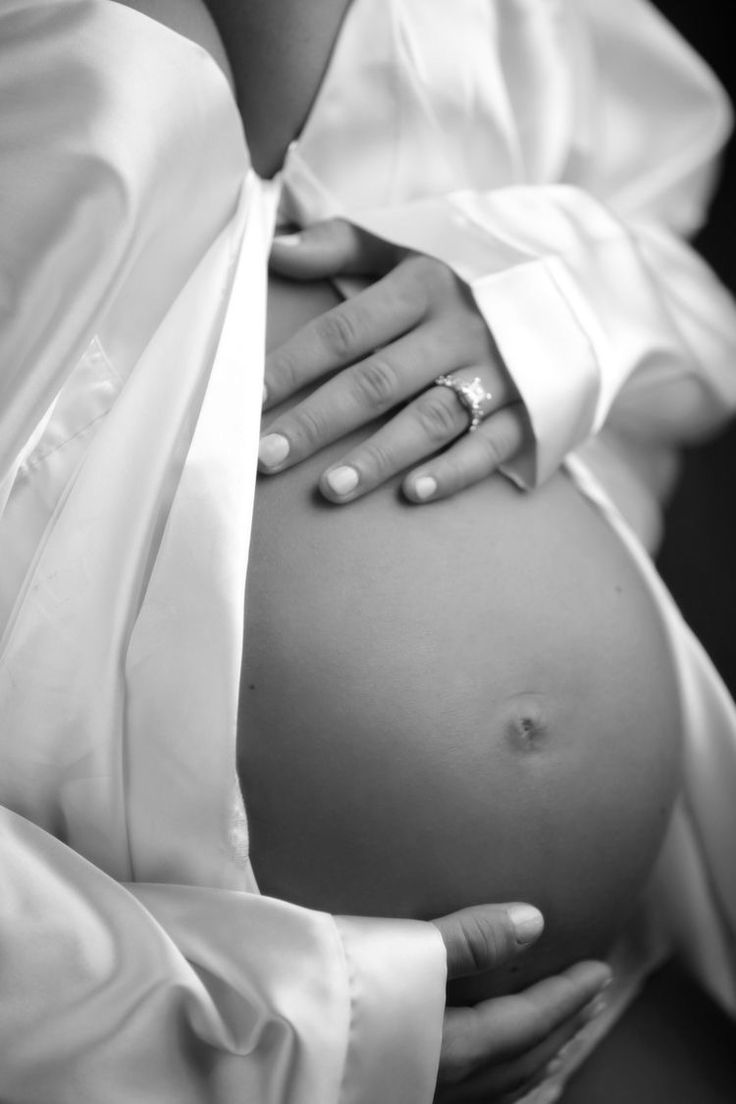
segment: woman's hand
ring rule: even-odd
[[[260,442],[260,471],[270,473],[285,470],[358,427],[398,407],[394,417],[328,469],[319,480],[322,493],[335,504],[351,501],[419,462],[403,481],[404,494],[415,503],[443,498],[482,479],[518,453],[531,440],[523,406],[469,291],[445,264],[425,256],[406,253],[340,220],[330,220],[297,234],[274,240],[270,264],[277,273],[299,281],[355,274],[381,276],[374,284],[306,325],[267,357],[265,407],[274,406],[314,380],[337,373],[309,396],[273,422]],[[461,384],[477,383],[483,417],[475,432],[467,433],[471,414],[450,386],[432,386],[439,375],[448,375]]]
[[[435,1104],[492,1104],[517,1100],[554,1071],[554,1064],[561,1051],[604,1006],[600,994],[612,978],[609,967],[601,962],[582,962],[553,977],[547,978],[514,995],[487,1000],[472,1007],[446,1008]],[[443,936],[448,956],[448,977],[452,979],[491,970],[514,959],[538,938],[544,924],[540,912],[529,905],[516,904],[469,908],[434,921]]]

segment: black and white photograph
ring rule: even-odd
[[[729,0],[60,0],[0,0],[0,1104],[736,1104],[736,84]]]

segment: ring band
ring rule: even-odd
[[[447,387],[454,391],[459,401],[470,416],[470,422],[467,432],[474,432],[491,411],[484,405],[492,401],[492,394],[485,390],[480,377],[476,377],[471,381],[464,380],[456,376],[442,374],[434,380],[435,385]]]

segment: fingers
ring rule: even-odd
[[[323,474],[320,483],[323,495],[337,504],[354,500],[416,463],[427,461],[403,481],[406,497],[415,504],[446,497],[486,477],[516,454],[531,435],[522,404],[484,322],[451,270],[430,258],[407,255],[380,281],[306,325],[266,358],[265,407],[273,406],[324,376],[336,375],[270,425],[259,447],[260,470],[268,474],[283,471],[360,426],[370,422],[417,396],[389,422]],[[330,256],[330,264],[345,265],[358,249],[372,248],[349,223],[337,220],[305,230],[297,246],[276,245],[276,251]],[[448,387],[431,386],[440,374]],[[471,417],[473,433],[465,434]]]
[[[448,354],[439,335],[428,324],[342,372],[271,423],[259,446],[260,470],[269,473],[284,470],[368,421],[373,421],[399,404],[423,386],[425,378],[447,361]],[[435,404],[435,450],[462,430],[468,419],[450,392]],[[401,469],[390,452],[382,454],[374,434],[360,448],[366,468],[388,475]],[[406,454],[407,444],[398,440],[394,431],[391,438],[402,456]],[[425,449],[410,453],[410,462],[427,454]]]
[[[446,1013],[440,1064],[443,1080],[456,1082],[492,1065],[513,1063],[517,1074],[523,1079],[530,1077],[556,1056],[561,1047],[577,1033],[598,1009],[590,1005],[610,980],[610,969],[603,963],[588,962],[578,964],[559,975],[545,980],[517,995],[489,1000],[471,1008],[448,1009]]]
[[[489,416],[474,433],[465,434],[449,449],[408,474],[402,485],[405,496],[412,502],[422,503],[446,498],[486,478],[517,455],[530,437],[529,427],[523,405],[518,402],[506,406]]]
[[[265,379],[267,394],[265,408],[272,407],[313,381],[336,369],[353,364],[400,337],[419,324],[425,312],[425,299],[416,284],[396,279],[393,273],[363,291],[360,295],[333,308],[298,330],[289,340],[270,353],[266,358]],[[364,420],[370,416],[369,410]]]
[[[543,1081],[558,1074],[562,1068],[571,1045],[605,1006],[604,998],[598,995],[569,1017],[540,1043],[515,1057],[499,1061],[490,1059],[480,1066],[467,1071],[457,1079],[446,1066],[442,1074],[443,1079],[435,1098],[437,1104],[448,1098],[454,1104],[476,1101],[486,1104],[490,1101],[508,1104],[524,1096]]]
[[[315,279],[345,274],[371,275],[387,271],[395,263],[399,252],[396,247],[373,236],[342,219],[330,219],[298,232],[276,236],[273,241],[270,259],[272,269],[284,276],[301,280]]]
[[[606,1005],[600,994],[610,980],[610,970],[603,962],[578,963],[559,975],[545,980],[514,996],[489,1000],[472,1008],[450,1009],[446,1011],[440,1067],[440,1085],[453,1090],[446,1095],[453,1103],[467,1100],[512,1099],[545,1077],[551,1076],[562,1066],[565,1048]],[[437,1101],[444,1099],[440,1090]]]
[[[352,364],[410,331],[429,318],[434,319],[436,340],[447,350],[446,360],[433,372],[425,370],[413,392],[424,389],[440,371],[449,371],[463,364],[479,363],[486,358],[493,363],[498,359],[486,326],[476,309],[468,304],[466,291],[447,267],[428,258],[407,256],[384,277],[355,296],[310,322],[267,356],[266,365],[267,406],[272,406],[321,376]],[[370,408],[362,422],[369,420]]]
[[[437,455],[405,478],[402,486],[406,497],[412,502],[421,503],[445,498],[485,478],[518,453],[527,438],[527,423],[522,405],[516,402],[491,415],[474,433],[467,433],[468,414],[448,388],[433,387],[398,413],[390,422],[324,472],[320,480],[320,490],[332,502],[344,504],[369,492],[408,467],[450,445],[441,455]]]
[[[563,1067],[568,1047],[599,1013],[605,1006],[601,997],[595,997],[578,1011],[566,1019],[562,1025],[548,1035],[542,1042],[516,1057],[501,1063],[489,1063],[465,1080],[462,1092],[453,1099],[497,1101],[501,1096],[505,1104],[524,1095],[543,1080],[555,1076]]]
[[[474,906],[431,921],[440,931],[446,947],[449,979],[462,977],[496,968],[512,960],[519,952],[538,938],[544,927],[543,915],[533,906],[521,902],[503,905]]]
[[[325,472],[320,479],[320,490],[330,500],[337,503],[346,503],[372,490],[393,476],[430,454],[434,453],[462,434],[467,428],[468,414],[460,405],[453,393],[446,388],[434,386],[405,408],[358,447]]]
[[[610,979],[610,968],[600,962],[582,962],[559,974],[543,980],[516,995],[487,1001],[470,1008],[458,1010],[467,1014],[463,1029],[462,1053],[473,1061],[509,1059],[540,1045],[570,1017],[581,1011],[605,986]],[[459,1041],[447,1038],[449,1050],[457,1049]]]

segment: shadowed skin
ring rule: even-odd
[[[241,0],[207,0],[207,5],[223,41],[227,43],[238,104],[245,127],[254,167],[261,176],[271,177],[281,166],[289,143],[302,129],[321,81],[350,0]]]

